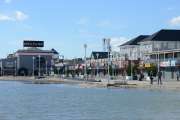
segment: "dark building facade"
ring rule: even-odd
[[[6,59],[1,59],[0,62],[0,74],[1,76],[6,75],[14,75],[15,77],[16,73],[16,58],[4,58]]]
[[[59,54],[55,49],[49,50],[43,50],[39,48],[33,47],[32,48],[28,48],[20,50],[18,50],[13,54],[12,54],[10,58],[1,59],[0,61],[1,75],[14,75],[25,76],[29,76],[34,75],[32,76],[43,75],[49,75],[53,72],[55,60],[57,60],[59,56]]]

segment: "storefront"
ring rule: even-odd
[[[179,67],[178,66],[180,65],[178,65],[180,62],[179,62],[176,60],[170,60],[166,61],[160,62],[160,69],[163,73],[163,78],[166,80],[171,80],[176,79],[176,72],[179,71]]]

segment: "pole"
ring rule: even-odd
[[[41,75],[40,71],[41,72],[40,66],[41,68],[40,63],[41,63],[40,58],[41,56],[39,54],[39,73],[38,71],[39,75],[38,73],[39,78]]]
[[[99,77],[99,59],[98,61],[99,57],[99,54],[98,53],[96,54],[97,60],[97,77]]]
[[[54,71],[53,70],[53,65],[52,67],[53,63],[53,60],[51,60],[51,63],[50,70],[51,68],[50,72],[51,76]]]
[[[47,59],[46,61],[46,77],[48,75],[48,71],[47,64]]]
[[[160,66],[159,63],[160,61],[159,58],[160,60],[159,55],[160,57],[159,52],[159,45],[158,48],[158,74],[160,70]]]
[[[109,86],[110,78],[110,72],[109,68],[110,64],[110,39],[107,39],[108,41],[107,40],[108,44],[108,84]]]
[[[131,80],[133,80],[133,72],[132,74],[133,70],[132,72],[133,69],[133,65],[132,67],[133,63],[132,65],[132,60],[130,60],[131,66]]]
[[[3,67],[2,62],[4,61],[1,61],[1,76],[3,76]]]
[[[14,72],[15,77],[16,75],[16,59],[15,61],[14,68],[15,66]]]
[[[33,55],[33,69],[32,74],[34,78],[34,65],[35,67],[34,62],[35,57]]]
[[[76,61],[74,57],[73,64],[73,76],[75,76],[75,73]]]
[[[84,77],[86,81],[87,79],[87,68],[86,55],[87,48],[87,44],[84,44],[85,54],[85,66]]]
[[[131,71],[131,80],[133,80],[132,75],[132,62],[133,58],[132,51],[132,47],[130,50],[130,65],[131,69],[130,67]]]

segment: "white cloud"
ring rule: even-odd
[[[106,20],[99,22],[97,25],[97,26],[102,27],[107,27],[111,26],[111,22],[107,20]]]
[[[170,24],[174,26],[180,26],[180,16],[176,16],[178,17],[175,17],[170,20]]]
[[[15,11],[15,19],[18,21],[23,21],[27,19],[28,19],[28,15],[27,15],[21,11]]]
[[[27,19],[28,19],[28,15],[27,15],[21,11],[15,11],[12,15],[8,14],[0,14],[0,21],[23,21]]]
[[[11,0],[5,0],[3,1],[7,4],[9,4],[13,1]]]
[[[0,21],[13,21],[14,19],[13,18],[9,16],[4,14],[0,14]]]
[[[83,26],[88,24],[89,23],[89,19],[85,17],[82,17],[82,19],[81,17],[77,23],[79,25],[83,25]]]
[[[119,47],[118,46],[128,41],[128,38],[124,37],[113,37],[111,38],[111,42],[112,50],[115,51],[119,51]]]

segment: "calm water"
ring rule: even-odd
[[[180,119],[180,91],[154,91],[138,89],[110,89],[80,88],[75,86],[61,85],[44,85],[24,84],[20,82],[0,82],[0,120],[176,120]]]

